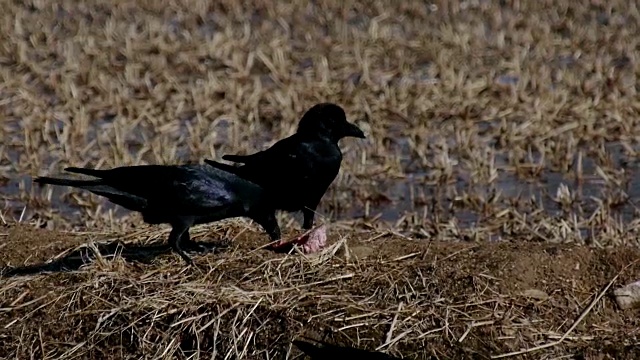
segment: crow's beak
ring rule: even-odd
[[[344,136],[347,137],[366,138],[364,133],[359,127],[352,123],[347,123],[345,128],[344,131]]]

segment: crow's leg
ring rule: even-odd
[[[180,242],[182,248],[188,251],[193,251],[200,252],[202,253],[207,252],[211,249],[203,244],[197,242],[192,240],[188,231],[185,231],[181,237]]]
[[[302,210],[303,216],[303,228],[304,230],[308,230],[312,228],[313,227],[315,212],[315,207],[314,209],[310,209],[306,207],[305,206]]]
[[[313,229],[314,220],[316,209],[319,203],[320,199],[308,201],[305,205],[302,210],[304,218],[303,227],[304,233],[291,240],[282,240],[272,245],[271,248],[278,251],[282,251],[287,249],[294,245],[299,245],[304,246],[310,241],[312,234],[314,239],[319,239],[317,229]]]
[[[310,239],[310,235],[314,233],[315,230],[312,231],[315,216],[317,207],[320,201],[320,197],[316,200],[312,200],[308,202],[304,206],[302,210],[303,216],[303,229],[305,232],[289,242],[286,243],[290,244],[303,245],[307,243]],[[283,242],[279,242],[278,246],[284,246]]]
[[[172,229],[168,241],[173,250],[179,255],[180,255],[185,262],[189,265],[194,265],[193,260],[182,250],[181,245],[181,241],[184,234],[187,234],[187,238],[189,236],[188,233],[189,225],[184,222],[178,222],[173,224],[172,225]]]
[[[318,200],[313,200],[304,205],[302,210],[303,216],[303,229],[308,230],[312,228],[314,223],[314,219],[318,205],[319,205],[320,199],[316,199]]]
[[[281,237],[281,231],[277,222],[275,215],[275,211],[269,211],[265,214],[260,214],[251,218],[262,227],[267,233],[270,237],[272,241],[279,240]]]
[[[318,251],[326,245],[327,238],[326,233],[326,225],[322,225],[306,231],[302,234],[294,238],[287,240],[282,240],[272,245],[270,248],[278,252],[287,252],[295,245],[300,246],[303,253],[313,253]]]
[[[314,215],[315,211],[310,208],[303,208],[304,220],[304,228],[305,232],[297,237],[293,239],[287,240],[281,240],[271,245],[271,249],[278,251],[287,251],[294,245],[302,245],[306,244],[309,239],[309,235],[313,232],[312,228]],[[272,237],[272,241],[279,240],[280,236],[276,238]]]
[[[281,240],[281,233],[275,216],[275,212],[270,212],[270,213],[255,217],[254,221],[258,222],[265,230],[269,235],[272,241],[278,241],[271,245],[271,249],[280,252],[291,248],[294,244],[303,246],[303,248],[307,247],[311,249],[310,253],[317,251],[325,245],[326,241],[326,235],[324,225],[316,229],[310,229],[301,235],[291,241]],[[307,245],[312,237],[319,244],[314,244],[311,246]],[[318,241],[319,238],[322,241]]]
[[[292,239],[286,240],[281,240],[280,242],[273,245],[274,248],[278,248],[287,245],[301,245],[307,242],[309,238],[309,236],[312,232],[312,230],[308,230],[306,231],[300,235]]]

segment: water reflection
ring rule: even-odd
[[[456,169],[456,181],[448,185],[435,185],[428,172],[416,166],[402,141],[398,141],[404,165],[409,169],[420,170],[398,179],[379,174],[350,183],[336,182],[330,187],[319,208],[319,213],[332,219],[374,219],[392,224],[410,215],[416,221],[430,222],[436,216],[438,220],[454,219],[460,228],[472,227],[486,215],[484,206],[496,211],[509,208],[524,213],[535,210],[533,204],[551,216],[558,216],[564,214],[562,206],[555,200],[559,190],[564,184],[575,199],[572,209],[584,217],[597,209],[600,199],[624,199],[625,193],[630,199],[610,207],[612,212],[619,215],[624,223],[633,220],[636,208],[634,204],[640,199],[640,187],[636,182],[630,181],[620,187],[606,183],[598,173],[595,159],[583,157],[583,180],[578,182],[571,176],[545,169],[535,178],[523,178],[515,174],[500,157],[496,157],[497,179],[489,184],[475,183],[471,174],[462,169]],[[41,187],[32,185],[30,175],[0,180],[0,196],[3,217],[27,220],[46,207],[73,223],[82,224],[82,218],[87,212],[86,203],[81,204],[68,194],[73,190],[65,187]],[[626,158],[619,144],[607,144],[607,151],[614,166],[625,167],[626,178],[633,179],[637,177],[640,167],[638,163]],[[129,213],[99,197],[94,196],[102,211],[112,210],[117,218]],[[88,193],[76,190],[83,200],[89,197]],[[224,132],[226,123],[220,122],[218,131]],[[51,192],[51,205],[46,201],[47,193]]]

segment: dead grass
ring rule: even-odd
[[[267,240],[241,221],[203,227],[195,234],[232,239],[230,249],[198,259],[200,270],[184,270],[168,255],[149,264],[105,258],[76,272],[20,277],[0,280],[0,353],[19,358],[130,358],[153,357],[286,358],[291,338],[309,330],[331,333],[334,341],[412,358],[485,358],[564,340],[556,346],[523,355],[530,358],[628,356],[637,344],[637,322],[630,312],[616,311],[606,295],[596,303],[574,329],[570,326],[636,254],[640,228],[636,215],[640,106],[637,95],[639,11],[630,1],[450,1],[433,2],[357,1],[282,2],[270,1],[38,1],[6,1],[0,23],[0,188],[0,224],[12,224],[0,234],[1,264],[32,264],[63,255],[86,242],[117,238],[129,244],[148,244],[166,237],[163,229],[141,227],[139,219],[81,191],[31,187],[31,175],[59,172],[65,166],[107,167],[151,163],[177,163],[259,150],[292,133],[302,112],[319,101],[338,102],[369,136],[365,141],[343,141],[345,160],[340,174],[321,203],[320,214],[334,232],[333,244],[375,254],[359,261],[328,252],[318,258],[276,255],[254,250]],[[14,229],[14,221],[70,233],[48,232],[33,236]],[[548,300],[524,299],[518,293],[534,289],[547,293]],[[620,274],[620,281],[637,280],[637,264]],[[287,232],[298,227],[289,215],[281,216]]]
[[[335,229],[330,235],[332,246],[317,256],[279,255],[255,248],[260,233],[250,230],[235,238],[229,248],[216,254],[195,257],[197,268],[184,268],[172,253],[158,258],[147,264],[99,257],[93,264],[81,267],[80,271],[4,278],[0,284],[0,324],[3,329],[0,346],[8,358],[36,357],[45,359],[62,358],[295,358],[300,353],[289,344],[296,337],[309,336],[340,344],[381,351],[411,359],[444,358],[489,358],[516,352],[526,352],[525,358],[555,358],[568,355],[592,359],[598,352],[616,358],[632,358],[632,348],[638,345],[638,323],[634,310],[619,311],[607,291],[617,278],[628,283],[640,269],[637,259],[640,253],[636,248],[600,250],[565,245],[442,243],[411,242],[381,233],[377,240],[369,241]],[[19,227],[12,230],[9,242],[47,244],[56,233]],[[140,243],[160,234],[147,232],[127,241]],[[115,238],[104,234],[99,241],[109,241]]]

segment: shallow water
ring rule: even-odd
[[[623,222],[631,221],[635,215],[635,202],[640,201],[640,186],[631,180],[625,189],[606,185],[597,174],[594,160],[584,157],[584,179],[581,184],[560,173],[546,170],[536,179],[522,179],[510,171],[501,170],[498,165],[498,178],[489,185],[471,183],[471,175],[459,172],[456,182],[446,186],[428,184],[428,176],[426,171],[410,173],[403,179],[394,179],[379,175],[374,179],[359,179],[358,185],[347,186],[335,181],[323,199],[319,209],[319,217],[328,216],[330,220],[365,219],[375,219],[387,222],[392,225],[410,216],[417,223],[432,221],[436,215],[439,220],[454,219],[460,228],[472,227],[483,218],[483,211],[460,203],[455,197],[466,193],[486,200],[493,196],[499,198],[491,206],[493,210],[510,208],[526,214],[531,209],[531,200],[551,217],[562,214],[561,207],[554,199],[562,183],[577,197],[582,216],[588,217],[598,206],[596,199],[607,199],[621,192],[628,194],[629,200],[611,210],[611,214],[617,214]],[[38,214],[41,209],[48,206],[46,201],[32,202],[30,194],[34,194],[36,198],[45,199],[48,191],[52,192],[50,207],[58,214],[73,223],[80,225],[86,211],[68,196],[70,189],[65,187],[32,186],[30,175],[25,175],[0,181],[0,198],[4,218],[28,220]],[[632,180],[639,175],[640,165],[625,158],[613,143],[606,147],[616,166],[625,166]],[[95,197],[104,211],[112,210],[115,218],[125,216],[129,212],[99,197]],[[367,199],[359,198],[359,187],[367,189]],[[411,169],[411,155],[404,153],[405,165]],[[353,161],[351,157],[344,162]]]

